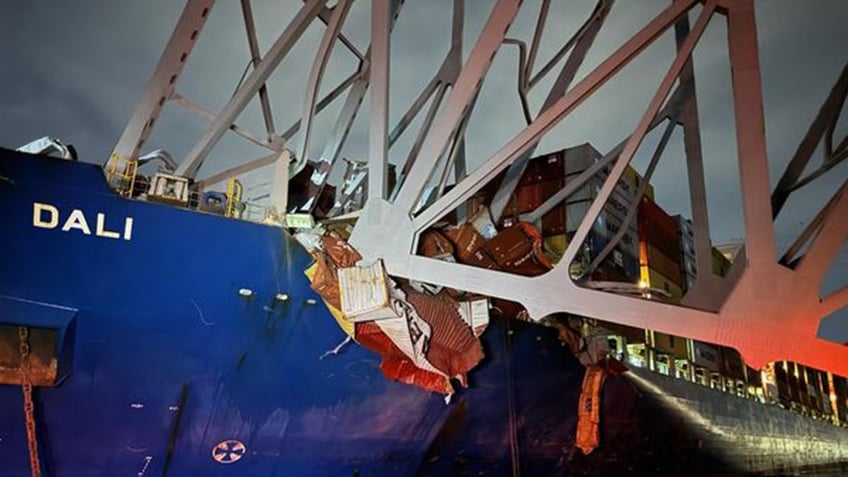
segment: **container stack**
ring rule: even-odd
[[[518,222],[521,215],[532,212],[601,158],[601,154],[589,143],[536,157],[530,160],[497,225],[499,229],[507,228]],[[563,202],[545,214],[538,225],[543,238],[545,253],[556,263],[562,255],[567,245],[601,188],[609,173],[608,168],[601,171]],[[622,227],[629,207],[636,199],[636,194],[643,180],[635,170],[628,167],[600,214],[589,235],[581,252],[581,260],[586,264],[599,254]],[[615,281],[637,282],[639,275],[637,223],[633,220],[618,244],[597,272],[601,277],[592,278]],[[468,201],[470,216],[489,203],[503,177],[502,173]],[[646,190],[645,196],[653,197],[653,188],[649,185]]]
[[[649,290],[656,291],[669,301],[679,302],[683,294],[681,259],[682,255],[679,234],[678,222],[670,216],[650,198],[644,197],[639,204],[638,219],[638,230],[640,246],[639,260],[640,266],[640,285]]]

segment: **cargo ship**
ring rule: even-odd
[[[35,390],[33,415],[43,475],[366,475],[592,475],[706,472],[784,472],[848,462],[848,440],[845,379],[831,376],[831,389],[822,394],[802,368],[809,390],[800,388],[796,367],[788,373],[778,365],[774,390],[724,374],[682,376],[680,366],[663,368],[662,346],[647,346],[635,330],[594,323],[590,335],[618,342],[608,353],[630,369],[607,377],[602,396],[599,448],[587,455],[575,448],[578,405],[586,369],[555,328],[495,315],[481,337],[485,358],[447,405],[441,395],[387,379],[380,370],[380,355],[353,344],[328,355],[346,337],[302,272],[313,259],[281,228],[172,205],[122,197],[111,189],[99,166],[3,149],[0,155],[0,197],[4,203],[0,289],[2,308],[2,364],[0,455],[4,476],[30,476],[24,401],[19,384],[19,329],[28,328]],[[210,252],[217,256],[213,270],[203,258]],[[648,349],[657,364],[640,361]]]

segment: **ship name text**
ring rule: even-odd
[[[92,235],[92,229],[84,212],[79,209],[74,209],[64,218],[57,207],[48,203],[33,202],[33,226],[38,228],[51,229],[59,228],[62,232],[68,232],[76,230],[86,235]],[[105,213],[96,213],[94,224],[94,235],[103,238],[131,240],[133,229],[133,217],[124,217],[122,231],[107,230],[107,217]],[[62,218],[65,220],[60,224]]]

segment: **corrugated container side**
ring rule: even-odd
[[[732,348],[723,347],[721,348],[722,362],[722,373],[726,376],[736,379],[741,380],[745,378],[745,364],[743,359],[739,352]]]
[[[833,376],[834,391],[836,398],[836,406],[840,422],[848,422],[848,379],[840,376]]]
[[[569,174],[582,171],[588,168],[598,160],[602,155],[593,147],[589,143],[578,146],[566,149],[563,151],[565,160],[566,173]]]
[[[637,279],[639,275],[639,264],[638,257],[629,248],[625,248],[619,243],[607,257],[602,266],[607,265],[611,265],[621,269],[629,279]],[[610,240],[594,231],[591,231],[587,240],[591,248],[592,258],[598,256]]]
[[[680,234],[694,240],[694,233],[692,221],[687,218],[681,215],[676,215],[672,217],[677,223],[678,230]]]
[[[807,368],[804,365],[796,364],[798,371],[798,382],[800,399],[800,403],[804,406],[809,408],[813,408],[812,401],[812,397],[810,394],[808,384]]]
[[[777,384],[779,401],[785,405],[792,400],[792,395],[789,382],[789,372],[784,367],[784,362],[776,362],[774,365],[775,377]]]
[[[719,349],[715,346],[707,343],[693,340],[692,342],[693,350],[693,363],[697,366],[703,367],[713,372],[721,372],[721,357]]]
[[[620,230],[622,226],[622,222],[616,217],[612,215],[604,208],[599,216],[594,225],[593,230],[606,239],[611,240]],[[634,256],[638,256],[638,236],[635,228],[628,228],[622,236],[619,242],[619,247]]]
[[[681,268],[678,262],[673,258],[662,253],[652,245],[649,242],[646,246],[647,254],[647,263],[649,268],[654,270],[680,287],[682,285],[681,278]]]
[[[757,370],[751,367],[746,365],[747,376],[748,378],[748,383],[753,386],[758,387],[762,387],[763,385],[762,374]]]
[[[645,217],[648,223],[654,227],[659,229],[665,234],[676,238],[678,231],[678,223],[662,209],[658,204],[647,198],[643,198],[639,205],[639,215]]]
[[[565,177],[566,173],[564,158],[562,150],[533,158],[529,161],[524,173],[519,181],[519,185],[530,184],[547,180],[561,179]]]
[[[676,283],[669,278],[664,276],[655,270],[649,268],[650,287],[653,288],[664,290],[671,296],[671,301],[679,301],[683,294],[681,286]]]
[[[668,257],[678,257],[680,254],[680,247],[676,237],[665,234],[653,227],[648,223],[644,222],[640,216],[637,230],[639,235],[640,241],[644,241],[658,250]]]
[[[654,347],[657,351],[671,355],[679,359],[688,359],[687,339],[659,332],[654,332]]]
[[[796,375],[797,369],[794,363],[788,362],[787,379],[789,386],[789,396],[791,401],[797,403],[801,403],[801,399],[799,381],[797,373]]]
[[[811,403],[811,407],[818,412],[827,413],[827,407],[823,398],[823,394],[821,374],[818,370],[807,368],[807,380]],[[829,399],[827,403],[829,406]]]

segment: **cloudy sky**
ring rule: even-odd
[[[74,144],[83,160],[102,163],[108,156],[142,92],[182,8],[182,2],[171,0],[126,0],[24,1],[0,0],[0,145],[15,147],[46,134]],[[848,57],[844,28],[848,15],[848,2],[833,0],[757,0],[758,28],[771,181],[775,183]],[[744,240],[737,169],[725,21],[715,16],[695,54],[695,61],[713,243]],[[537,150],[543,152],[587,142],[606,152],[634,128],[675,51],[673,36],[666,35],[545,137]],[[396,122],[439,66],[449,46],[451,1],[447,0],[406,0],[392,39],[391,124]],[[236,88],[249,59],[239,1],[221,0],[217,4],[176,89],[211,111],[219,110]],[[469,163],[478,165],[524,126],[515,87],[517,49],[506,46],[500,50],[487,77],[468,132]],[[286,128],[300,116],[304,86],[323,27],[311,26],[268,83],[278,131]],[[668,0],[618,1],[578,76],[579,80],[667,4]],[[845,163],[790,201],[777,223],[778,242],[787,245],[848,175]],[[681,135],[676,133],[653,181],[658,201],[670,214],[689,214]],[[168,106],[149,145],[168,149],[178,159],[186,154],[209,122],[172,104]],[[536,68],[543,64],[589,15],[595,2],[584,1],[554,2]],[[268,47],[299,5],[298,1],[253,0],[262,51]],[[236,136],[227,134],[204,166],[201,177],[266,153]],[[354,4],[344,31],[364,52],[369,34],[369,1]],[[466,0],[465,53],[469,49],[495,1]],[[322,92],[327,92],[357,65],[353,57],[339,46],[330,62]],[[525,1],[509,35],[530,42],[540,0]],[[361,160],[367,153],[367,100],[343,155]],[[318,121],[310,150],[311,158],[320,154],[341,100]],[[848,253],[844,248],[823,288],[828,293],[848,282]],[[821,333],[848,342],[848,320],[843,312],[840,319],[826,320]],[[265,130],[255,102],[238,118],[238,124],[257,132]],[[390,153],[394,163],[405,157],[415,131],[414,126]],[[648,136],[634,163],[642,171],[659,134]],[[536,112],[551,81],[541,83],[530,96]],[[848,113],[844,113],[837,131],[848,133]]]

